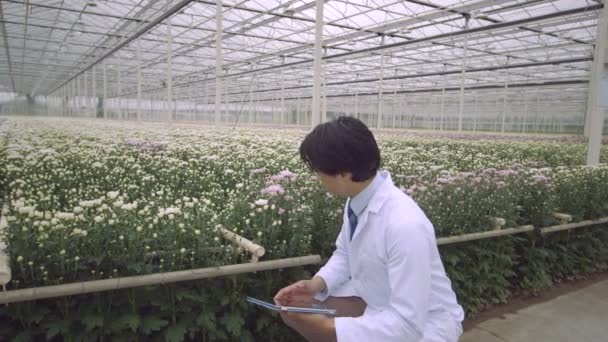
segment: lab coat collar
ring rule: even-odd
[[[382,177],[382,183],[374,194],[371,198],[366,210],[365,209],[358,219],[357,227],[351,241],[354,241],[356,237],[363,228],[364,230],[370,213],[376,214],[382,207],[391,194],[391,189],[395,187],[388,171],[380,171],[378,176]]]

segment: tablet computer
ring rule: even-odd
[[[267,302],[257,299],[250,297],[246,297],[247,302],[275,311],[291,312],[295,313],[316,314],[321,314],[331,316],[336,316],[336,310],[332,309],[324,308],[319,306],[317,307],[300,307],[282,306]]]

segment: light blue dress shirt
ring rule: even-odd
[[[362,191],[351,199],[349,199],[349,204],[352,209],[357,217],[360,217],[363,212],[366,208],[372,197],[378,189],[383,183],[383,179],[376,174],[372,182]]]

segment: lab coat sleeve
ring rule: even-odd
[[[323,292],[318,293],[314,298],[320,301],[323,301],[329,297],[332,293],[349,279],[350,275],[350,270],[348,254],[346,247],[349,242],[344,240],[346,235],[343,228],[336,239],[336,249],[326,264],[326,265],[321,268],[316,275],[322,278],[325,282],[327,287]]]
[[[428,233],[424,222],[400,224],[388,228],[385,240],[389,284],[391,292],[389,306],[381,311],[370,311],[358,318],[344,317],[336,318],[335,323],[338,342],[363,341],[406,342],[420,341],[422,339],[427,318],[427,312],[430,304],[431,284],[431,249],[432,237]]]

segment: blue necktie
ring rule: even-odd
[[[357,224],[358,223],[356,214],[354,212],[350,206],[350,204],[349,203],[348,210],[348,217],[351,230],[350,231],[350,239],[352,240]]]

